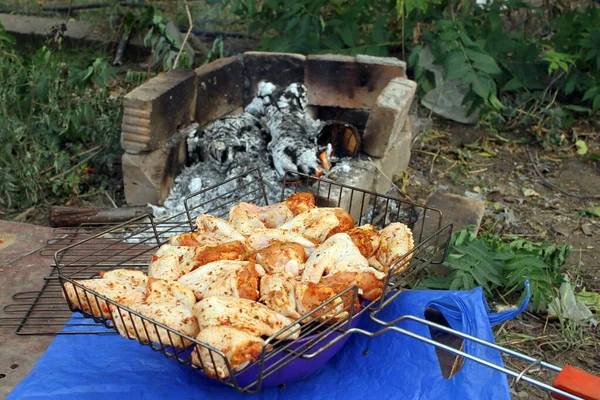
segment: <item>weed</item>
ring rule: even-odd
[[[445,265],[450,271],[448,275],[442,277],[434,276],[421,281],[419,287],[438,289],[470,289],[480,285],[490,297],[497,290],[505,296],[522,291],[524,281],[529,279],[532,296],[532,306],[536,311],[543,310],[556,296],[557,291],[556,286],[564,281],[560,272],[572,250],[571,246],[558,246],[548,243],[540,243],[514,237],[506,237],[510,240],[507,244],[500,237],[490,233],[485,233],[478,236],[468,229],[453,233],[450,244],[450,251]]]
[[[100,57],[78,63],[65,57],[66,53],[51,43],[40,48],[32,55],[22,54],[16,50],[14,38],[6,34],[0,24],[0,88],[0,141],[0,202],[8,208],[25,208],[43,201],[59,198],[73,198],[85,191],[102,187],[106,182],[102,177],[111,167],[115,152],[119,144],[119,122],[121,118],[121,104],[119,99],[110,99],[110,86],[114,76],[112,68]]]

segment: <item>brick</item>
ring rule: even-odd
[[[395,181],[395,177],[407,169],[410,161],[412,140],[412,123],[410,118],[408,118],[404,127],[401,131],[396,141],[390,145],[383,157],[378,159],[373,159],[378,168],[374,188],[377,193],[385,194],[393,186],[390,180]]]
[[[308,87],[309,103],[313,105],[338,107],[358,109],[371,109],[378,96],[391,79],[399,77],[405,77],[405,66],[398,59],[371,57],[354,57],[338,55],[309,55],[306,60],[305,75],[305,83]]]
[[[376,102],[372,109],[364,131],[363,140],[363,151],[368,154],[375,157],[383,157],[388,147],[392,145],[398,140],[406,121],[410,107],[415,94],[417,86],[416,82],[403,78],[395,78],[390,81],[377,98]]]
[[[195,70],[198,78],[198,83],[195,117],[201,127],[228,114],[243,105],[244,73],[244,68],[242,62],[241,57],[230,57],[228,58],[222,58],[200,67]]]
[[[155,151],[141,154],[124,154],[122,160],[123,177],[126,201],[131,205],[145,205],[150,204],[159,205],[163,203],[172,187],[176,176],[184,166],[186,157],[186,149],[184,137],[181,137]]]
[[[124,112],[122,124],[121,144],[127,153],[135,154],[157,150],[162,146],[176,133],[179,128],[188,124],[193,118],[196,95],[196,76],[192,70],[176,69],[155,77],[127,94],[124,99]]]
[[[329,174],[328,179],[333,180],[338,183],[350,186],[367,191],[372,191],[375,180],[376,170],[368,160],[356,159],[351,160],[337,165],[333,167]],[[352,193],[352,189],[343,188],[340,194],[340,186],[334,186],[330,192],[328,185],[321,184],[320,193],[318,194],[322,201],[329,197],[329,201],[323,205],[333,207],[340,207],[350,211],[357,224],[360,222],[361,212],[361,207],[364,214],[373,196],[359,192]]]
[[[243,53],[243,61],[247,80],[249,85],[247,93],[246,103],[249,103],[256,93],[258,83],[263,79],[281,87],[286,87],[293,83],[304,83],[305,56],[300,54],[285,53],[257,52],[253,51]]]

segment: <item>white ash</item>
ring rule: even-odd
[[[220,183],[232,177],[258,167],[261,171],[269,203],[280,202],[283,176],[286,170],[314,175],[319,167],[317,138],[324,123],[312,118],[307,111],[308,102],[306,88],[303,84],[296,83],[284,88],[278,88],[270,82],[259,82],[257,95],[241,114],[226,116],[198,130],[192,132],[187,136],[188,160],[194,164],[186,167],[176,179],[173,187],[163,206],[151,206],[155,217],[178,214],[185,211],[184,202],[185,197]],[[227,204],[241,193],[227,193],[235,189],[235,183],[230,184],[194,198],[193,203],[200,204],[217,197],[208,207],[213,208],[220,204]],[[196,213],[205,212],[199,208]]]

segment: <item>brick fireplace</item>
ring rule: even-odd
[[[344,168],[332,167],[329,178],[364,189],[384,193],[391,188],[390,180],[408,167],[413,127],[408,112],[416,90],[416,83],[406,78],[405,64],[398,59],[366,56],[312,55],[307,56],[283,53],[247,52],[240,56],[221,59],[193,70],[174,70],[155,77],[125,96],[121,143],[125,152],[122,163],[126,200],[131,205],[162,204],[167,197],[177,175],[186,164],[186,128],[195,123],[202,127],[228,114],[240,112],[254,97],[258,83],[264,79],[282,87],[297,82],[305,84],[308,90],[309,110],[315,118],[336,120],[353,124],[362,134],[362,156],[345,163]]]

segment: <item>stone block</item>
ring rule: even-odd
[[[475,233],[478,231],[484,214],[485,208],[483,201],[438,190],[429,195],[426,201],[426,207],[437,209],[442,212],[442,227],[449,223],[453,223],[453,231],[458,231],[470,225]],[[430,236],[438,230],[438,225],[439,217],[437,213],[427,212],[424,219],[422,214],[416,224],[415,237],[421,232],[420,226],[423,225],[423,238]]]
[[[263,79],[281,87],[286,87],[293,83],[304,83],[305,55],[291,53],[261,52],[251,51],[243,54],[243,61],[248,85],[246,103],[250,102],[256,93],[258,83]]]
[[[399,138],[407,120],[409,109],[415,94],[417,86],[416,82],[403,78],[394,78],[386,86],[378,97],[372,109],[364,131],[363,140],[363,151],[368,154],[375,157],[383,157],[388,147],[394,144]]]
[[[212,121],[216,120],[242,106],[243,106],[244,70],[241,57],[230,57],[228,58],[222,58],[200,67],[195,70],[197,76],[198,82],[195,116],[196,121],[202,126]]]
[[[159,149],[152,152],[140,154],[134,154],[124,153],[122,160],[123,177],[126,202],[131,205],[161,205],[168,195],[173,185],[175,178],[183,167],[185,163],[186,155],[185,141],[183,137],[178,138]]]
[[[407,119],[404,127],[398,136],[396,141],[390,145],[382,158],[372,159],[378,168],[374,189],[378,193],[385,194],[393,186],[391,182],[395,181],[396,176],[407,170],[409,163],[411,154],[412,136],[412,124],[410,118]]]
[[[358,109],[371,109],[378,96],[391,79],[399,77],[405,77],[405,64],[396,59],[364,56],[354,57],[329,54],[325,55],[307,55],[304,81],[308,88],[309,96],[309,103],[313,105],[338,107]]]
[[[122,124],[121,145],[127,153],[135,154],[157,150],[162,146],[177,132],[179,128],[186,125],[193,119],[196,95],[196,76],[192,70],[176,69],[155,77],[132,91],[126,95],[123,102],[124,112]]]

